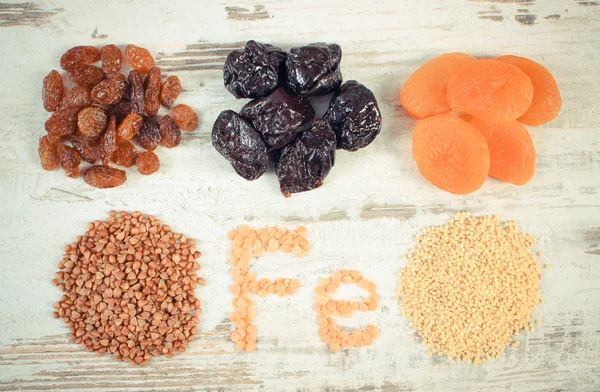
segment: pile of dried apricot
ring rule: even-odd
[[[463,53],[448,53],[430,60],[410,76],[400,92],[400,101],[409,115],[419,121],[413,132],[412,155],[422,176],[434,186],[455,194],[468,194],[480,188],[488,175],[515,185],[524,185],[534,176],[536,159],[534,143],[524,125],[538,126],[557,118],[563,103],[555,80],[547,69],[534,61],[521,57],[509,55],[492,59],[478,59]]]
[[[127,78],[120,72],[124,62],[120,48],[112,44],[99,48],[92,46],[77,46],[70,49],[61,57],[60,66],[67,74],[68,80],[76,86],[67,92],[61,74],[54,69],[43,80],[42,98],[44,109],[52,114],[45,124],[47,135],[40,138],[39,151],[42,169],[50,171],[62,166],[66,175],[72,178],[79,178],[82,159],[91,165],[81,174],[86,183],[96,188],[111,188],[122,184],[127,180],[126,171],[108,166],[112,163],[125,168],[135,165],[141,175],[151,175],[160,168],[159,157],[153,152],[160,144],[170,149],[178,146],[181,140],[181,130],[192,131],[196,128],[198,119],[194,110],[183,104],[173,107],[170,115],[164,115],[158,123],[156,118],[161,105],[171,109],[182,89],[178,76],[169,76],[163,83],[160,68],[154,65],[154,59],[148,50],[134,45],[127,45],[123,58],[132,68]],[[132,141],[147,151],[139,153]],[[101,60],[101,68],[93,65]],[[95,163],[102,160],[102,165]]]

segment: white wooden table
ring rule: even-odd
[[[575,0],[385,1],[154,1],[76,1],[0,4],[0,202],[0,391],[27,390],[115,391],[250,391],[600,391],[600,109],[600,2]],[[252,183],[239,179],[209,143],[212,123],[221,109],[239,110],[245,101],[234,99],[222,86],[222,64],[227,53],[250,38],[287,48],[316,41],[337,42],[343,47],[342,69],[345,79],[356,79],[370,87],[378,98],[384,120],[383,132],[370,147],[355,153],[338,153],[335,167],[321,189],[283,199],[273,172]],[[176,230],[198,239],[205,287],[197,289],[203,308],[198,335],[184,355],[153,359],[147,368],[135,367],[87,352],[68,340],[68,327],[52,317],[52,305],[61,295],[50,283],[64,246],[85,230],[88,221],[103,218],[110,209],[138,210],[157,216]],[[477,366],[429,357],[395,304],[396,273],[405,263],[399,256],[410,249],[414,236],[423,226],[443,223],[459,209],[517,220],[522,229],[537,236],[551,270],[543,270],[542,298],[537,317],[544,321],[534,332],[522,334],[520,348],[509,348],[500,359]],[[410,156],[410,134],[415,123],[401,110],[397,96],[404,79],[426,60],[451,50],[492,57],[510,53],[530,57],[550,69],[558,81],[564,101],[562,115],[552,123],[531,130],[537,148],[538,168],[532,183],[520,188],[490,179],[479,192],[460,198],[435,189],[419,176]],[[70,180],[59,170],[48,174],[39,167],[37,145],[47,115],[40,101],[41,79],[57,66],[60,55],[75,44],[136,43],[153,51],[165,73],[179,75],[185,88],[179,101],[195,108],[200,116],[199,130],[184,136],[181,146],[173,150],[160,149],[161,171],[145,179],[131,169],[127,185],[113,190],[92,189],[81,180]],[[299,261],[280,255],[262,258],[253,269],[259,277],[298,277],[304,285],[295,297],[258,300],[258,351],[238,354],[228,339],[230,306],[227,231],[245,222],[256,226],[306,224],[313,247],[308,257]],[[312,291],[319,279],[337,269],[357,269],[378,285],[382,300],[379,309],[356,317],[344,323],[351,328],[375,322],[382,332],[372,347],[332,353],[318,340]]]

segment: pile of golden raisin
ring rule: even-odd
[[[44,125],[48,134],[40,138],[39,151],[42,168],[51,171],[61,166],[68,177],[79,178],[81,160],[93,165],[84,170],[82,176],[85,182],[96,188],[111,188],[122,184],[127,180],[126,171],[108,166],[112,163],[125,168],[136,166],[139,173],[150,176],[160,168],[159,158],[153,151],[160,145],[170,148],[178,146],[181,140],[181,130],[192,131],[196,128],[198,119],[193,109],[183,104],[173,106],[182,89],[178,76],[169,76],[163,83],[160,68],[154,65],[154,59],[148,50],[134,45],[127,45],[123,58],[132,68],[127,78],[121,72],[123,57],[119,48],[111,44],[99,49],[93,46],[77,46],[70,49],[61,57],[60,66],[67,74],[68,79],[75,86],[67,92],[60,73],[54,69],[43,80],[42,98],[45,110],[53,113]],[[170,115],[164,115],[158,123],[156,118],[161,105],[167,108],[173,107]],[[132,141],[147,151],[140,153]],[[93,65],[101,60],[101,68]],[[99,159],[103,164],[96,164]]]

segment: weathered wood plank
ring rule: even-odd
[[[317,391],[505,391],[596,391],[600,389],[600,310],[597,305],[600,292],[600,135],[598,106],[600,49],[599,8],[594,1],[533,0],[421,1],[319,1],[125,2],[50,1],[0,4],[0,39],[5,53],[0,80],[4,93],[0,97],[0,270],[4,279],[0,291],[0,390],[187,391]],[[364,151],[337,154],[335,167],[321,189],[284,200],[272,171],[255,182],[242,181],[213,149],[209,140],[213,120],[222,109],[240,109],[244,101],[235,99],[223,88],[221,68],[227,54],[249,39],[263,40],[286,48],[314,41],[334,41],[343,45],[343,77],[358,80],[371,88],[378,98],[384,118],[383,133]],[[101,219],[112,209],[140,210],[158,216],[176,230],[198,239],[205,287],[197,289],[203,310],[198,336],[183,355],[152,360],[147,368],[137,368],[89,353],[68,340],[67,327],[51,317],[52,305],[61,295],[50,283],[64,244],[83,231],[88,220]],[[404,79],[427,59],[447,51],[464,51],[487,58],[509,53],[528,56],[548,67],[558,80],[565,103],[561,117],[544,127],[530,129],[537,148],[538,168],[534,180],[525,187],[515,187],[490,179],[480,191],[462,198],[436,191],[419,176],[410,157],[410,131],[416,122],[405,116],[397,96]],[[396,273],[404,265],[400,255],[410,250],[414,236],[424,225],[441,224],[460,210],[518,220],[522,229],[536,235],[551,269],[543,271],[541,304],[537,315],[543,322],[535,331],[520,335],[521,347],[508,349],[502,358],[477,367],[428,356],[395,303]],[[122,46],[130,42],[149,47],[166,74],[178,74],[185,88],[179,100],[199,110],[200,129],[183,137],[182,145],[174,150],[159,149],[161,172],[143,179],[132,170],[127,186],[111,190],[90,189],[84,182],[67,179],[61,172],[45,173],[39,167],[36,144],[47,116],[39,99],[41,81],[66,49],[77,44],[101,45],[114,42]],[[259,277],[298,277],[304,285],[294,297],[257,300],[258,351],[239,355],[227,339],[231,326],[226,318],[230,309],[227,231],[244,222],[259,227],[271,224],[308,226],[312,250],[301,262],[280,255],[263,258],[252,267]],[[341,268],[356,268],[376,283],[383,298],[379,309],[346,321],[347,327],[376,323],[382,334],[370,348],[332,354],[318,341],[312,291],[319,278]]]

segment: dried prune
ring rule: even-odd
[[[231,52],[227,57],[224,67],[223,75],[225,87],[237,98],[257,98],[265,96],[271,93],[278,85],[279,79],[284,63],[287,54],[280,48],[250,40],[246,44],[243,50],[236,50]]]
[[[71,178],[78,178],[79,174],[79,166],[81,162],[81,158],[78,152],[73,148],[59,143],[57,146],[57,151],[60,161],[62,167],[66,175]]]
[[[162,87],[160,95],[160,100],[162,105],[168,108],[170,108],[175,102],[182,90],[181,82],[177,76],[169,76],[165,81]]]
[[[315,120],[310,129],[301,133],[295,141],[283,148],[276,166],[276,173],[279,180],[282,194],[287,198],[293,193],[306,191],[320,187],[335,162],[336,136],[328,122],[321,120]]]
[[[107,123],[107,119],[106,115],[102,109],[98,107],[87,107],[80,110],[77,117],[77,123],[79,130],[82,134],[88,138],[95,138],[101,134],[106,127]]]
[[[64,97],[61,104],[61,108],[69,107],[80,108],[92,105],[92,102],[89,88],[77,85],[67,92]]]
[[[150,151],[146,151],[141,153],[137,155],[136,160],[136,166],[139,173],[143,175],[150,175],[154,173],[159,170],[160,166],[160,161],[158,157],[154,152]]]
[[[142,125],[137,134],[135,138],[136,142],[143,148],[149,151],[155,150],[158,146],[161,140],[161,136],[158,124],[153,119],[149,117],[145,117]]]
[[[128,77],[129,85],[129,99],[131,107],[131,113],[136,113],[140,115],[144,115],[145,110],[144,99],[144,92],[142,80],[140,73],[135,70],[131,70]]]
[[[132,139],[139,131],[143,124],[144,120],[142,116],[136,113],[132,113],[127,115],[123,121],[118,125],[117,130],[117,143],[121,143],[124,141]]]
[[[74,149],[78,152],[82,159],[91,164],[94,164],[96,160],[96,156],[93,149],[86,138],[79,134],[72,134],[68,139]]]
[[[229,161],[239,175],[248,180],[254,180],[260,177],[265,172],[268,165],[268,156],[266,146],[261,138],[259,133],[246,121],[238,114],[230,110],[227,110],[220,113],[214,124],[212,131],[212,144],[217,151]]]
[[[125,53],[125,57],[127,61],[131,66],[134,70],[138,71],[143,74],[147,74],[154,65],[154,60],[152,56],[148,50],[137,46],[132,44],[131,44],[126,47]]]
[[[161,119],[159,127],[160,133],[160,144],[168,148],[172,148],[176,147],[180,144],[181,138],[181,132],[179,128],[173,119],[170,116],[166,115]]]
[[[75,65],[67,70],[67,74],[69,78],[72,82],[89,88],[93,87],[102,81],[105,77],[105,76],[101,69],[95,66],[91,65]]]
[[[263,98],[258,98],[246,104],[242,109],[241,114],[244,119],[251,123],[254,128],[261,134],[262,138],[269,149],[279,149],[290,143],[295,137],[297,133],[302,131],[308,128],[315,115],[314,111],[310,103],[306,97],[296,96],[291,95],[284,90],[286,89],[280,87],[268,96]]]
[[[108,165],[117,146],[116,139],[116,116],[111,116],[106,129],[100,140],[100,148],[99,146],[100,158],[104,165]]]
[[[110,44],[102,47],[100,56],[102,67],[103,72],[107,75],[114,75],[119,74],[121,69],[122,63],[122,57],[120,49],[114,44]]]
[[[112,155],[111,160],[116,164],[123,167],[130,167],[134,165],[136,157],[138,152],[134,145],[129,141],[125,141],[117,145],[117,146]]]
[[[160,68],[156,67],[152,67],[148,73],[144,82],[144,100],[145,110],[148,116],[152,117],[156,116],[160,108],[161,79],[161,73]]]
[[[127,179],[126,172],[122,170],[102,165],[94,165],[85,170],[82,176],[85,182],[89,185],[98,188],[110,188],[122,185]]]
[[[104,106],[113,105],[119,103],[124,98],[127,91],[127,82],[122,74],[119,73],[110,78],[105,79],[95,86],[91,91],[91,97],[94,103]]]
[[[344,83],[334,95],[326,113],[324,119],[329,122],[333,130],[336,134],[338,148],[344,149],[350,151],[355,151],[368,145],[374,140],[379,133],[382,125],[381,114],[374,94],[365,86],[353,80]]]
[[[59,72],[55,70],[53,70],[44,78],[43,83],[42,96],[44,109],[49,112],[52,112],[58,109],[62,100],[64,91],[63,80]]]
[[[108,115],[106,117],[115,116],[117,123],[121,123],[131,112],[131,106],[128,100],[123,99],[119,103],[110,106],[105,109],[105,113]]]
[[[84,65],[91,64],[98,61],[101,57],[101,53],[99,49],[93,46],[75,46],[64,53],[60,60],[60,65],[62,69],[67,70],[71,68],[76,65]]]
[[[57,150],[57,143],[59,140],[59,138],[52,135],[47,135],[40,138],[39,143],[39,148],[38,150],[40,158],[41,165],[44,170],[49,171],[55,170],[59,166],[60,162]]]
[[[309,96],[324,95],[337,89],[342,82],[342,77],[340,65],[342,54],[341,48],[338,44],[315,43],[307,46],[292,48],[286,59],[286,71],[287,79],[286,81],[288,89],[296,94]]]
[[[46,131],[51,134],[60,137],[64,137],[76,132],[77,128],[77,121],[79,108],[73,107],[67,107],[55,111],[50,118],[46,121],[45,126]]]
[[[187,105],[181,104],[172,109],[172,115],[175,122],[181,130],[188,131],[193,131],[197,126],[198,118],[194,110]]]

